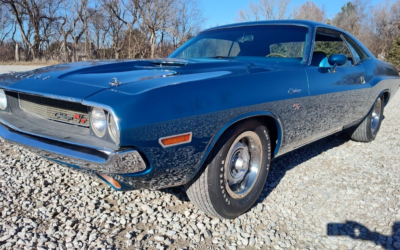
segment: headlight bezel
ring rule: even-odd
[[[95,135],[99,138],[103,138],[106,134],[108,125],[107,124],[107,115],[103,109],[95,107],[93,107],[90,114],[90,124],[91,128]],[[99,129],[101,124],[98,123],[103,122],[103,127],[105,127],[101,130]],[[98,117],[93,117],[96,115]]]
[[[108,133],[112,141],[118,145],[119,145],[120,141],[120,132],[117,120],[115,116],[110,112],[108,112],[107,123]]]
[[[111,108],[99,105],[88,105],[90,108],[90,112],[89,116],[90,122],[90,128],[92,135],[103,140],[113,143],[118,146],[120,145],[120,131],[119,120],[117,116],[113,113]],[[98,112],[101,111],[103,112],[101,113],[105,115],[105,131],[101,130],[101,131],[96,130],[96,128],[94,125],[95,121],[93,119],[94,112]]]
[[[8,107],[8,103],[7,96],[4,90],[2,89],[0,89],[0,110],[5,111],[6,111]],[[3,101],[5,101],[5,106],[2,104],[4,104]]]

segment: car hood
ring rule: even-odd
[[[164,59],[156,59],[154,60],[127,60],[97,61],[73,63],[56,65],[25,72],[11,72],[7,74],[0,75],[0,87],[8,90],[34,94],[77,102],[81,102],[84,99],[100,91],[110,88],[118,88],[125,85],[139,82],[143,83],[149,80],[159,79],[157,88],[165,82],[165,85],[172,84],[178,82],[220,77],[224,75],[237,74],[247,74],[253,72],[268,71],[272,70],[272,67],[255,67],[251,63],[234,60],[208,59],[200,60]],[[145,88],[147,84],[139,84]]]

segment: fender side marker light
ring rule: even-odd
[[[180,144],[190,143],[192,140],[192,132],[190,132],[188,133],[180,134],[166,137],[160,138],[159,141],[160,145],[165,148],[173,146],[182,145]]]

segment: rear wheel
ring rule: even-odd
[[[233,219],[245,212],[255,203],[263,189],[269,172],[271,157],[271,145],[268,128],[257,120],[250,120],[235,125],[225,133],[216,145],[216,152],[211,157],[211,162],[189,183],[185,187],[189,198],[198,208],[211,215],[222,218]]]
[[[384,105],[384,100],[383,96],[380,96],[375,103],[372,109],[363,122],[357,126],[351,135],[351,139],[361,142],[369,142],[373,141],[376,137],[376,136],[379,131],[383,117]]]

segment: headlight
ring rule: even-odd
[[[0,90],[0,109],[5,110],[7,107],[7,98],[5,93],[4,90]]]
[[[119,142],[119,131],[118,126],[114,117],[110,112],[108,116],[109,117],[108,122],[108,128],[110,136],[114,142],[118,144]]]
[[[107,119],[104,110],[97,108],[93,108],[91,114],[90,120],[92,129],[96,135],[97,136],[101,138],[102,137],[105,135],[107,128]]]

